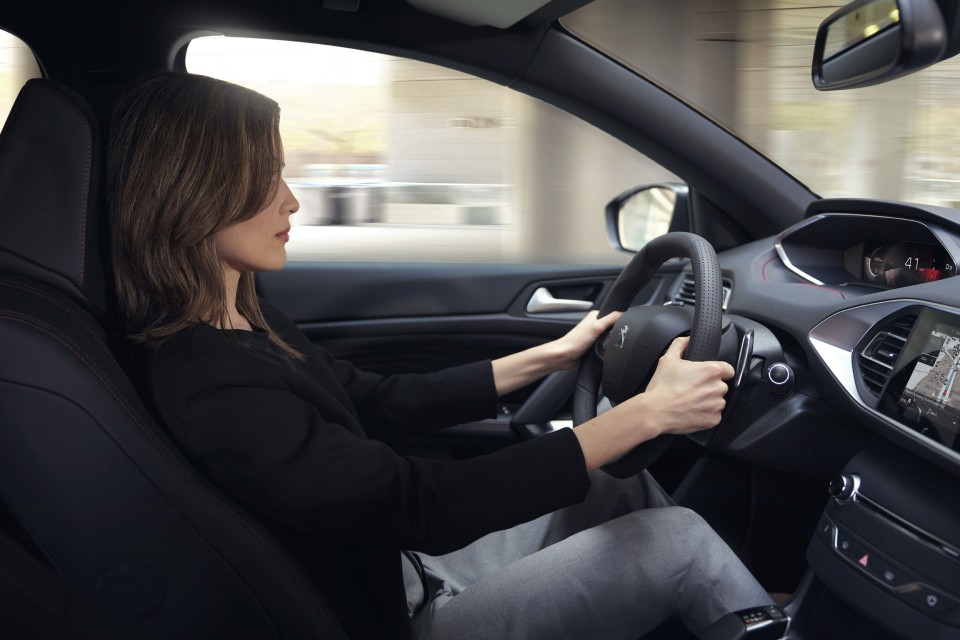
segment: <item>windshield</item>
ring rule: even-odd
[[[695,0],[597,0],[561,20],[564,26],[577,36],[682,98],[755,147],[823,197],[856,197],[901,200],[953,207],[960,206],[960,163],[957,158],[960,129],[956,125],[960,111],[960,63],[951,59],[920,72],[876,87],[821,93],[812,87],[810,70],[815,35],[820,22],[844,3],[825,4],[816,0],[747,0],[731,10],[729,4]]]

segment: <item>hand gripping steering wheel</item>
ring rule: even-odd
[[[589,350],[581,360],[573,397],[573,423],[578,425],[596,417],[601,374],[604,395],[615,405],[642,391],[651,377],[662,354],[676,337],[690,332],[690,341],[683,358],[693,361],[716,360],[720,353],[723,322],[722,309],[723,294],[722,280],[716,253],[707,240],[693,233],[675,232],[658,237],[643,247],[624,268],[600,308],[600,318],[616,310],[625,311],[606,339],[598,341],[596,349]],[[627,309],[637,294],[650,280],[665,261],[675,257],[691,258],[696,290],[696,304],[691,313],[690,307],[641,305]],[[637,474],[655,460],[669,445],[673,436],[662,435],[636,447],[619,459],[602,468],[610,474],[622,478]]]

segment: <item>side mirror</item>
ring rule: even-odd
[[[813,83],[817,90],[830,90],[860,87],[881,83],[919,70],[940,60],[946,48],[948,38],[944,20],[935,0],[857,0],[832,14],[819,27],[815,43],[812,69]]]
[[[674,229],[677,222],[686,227],[688,219],[688,204],[689,192],[687,186],[681,183],[662,183],[635,187],[619,195],[606,205],[605,211],[606,215],[608,237],[612,245],[618,250],[635,253],[651,240]]]

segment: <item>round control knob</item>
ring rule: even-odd
[[[777,397],[784,397],[792,392],[794,384],[794,372],[790,366],[781,362],[777,362],[770,365],[767,370],[768,389],[771,394]]]
[[[828,492],[833,498],[839,502],[845,502],[853,498],[856,494],[860,484],[859,476],[852,474],[837,475],[831,480],[828,486]]]

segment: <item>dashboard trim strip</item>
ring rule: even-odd
[[[775,249],[782,262],[789,270],[807,281],[819,286],[823,286],[826,284],[803,271],[794,265],[787,255],[782,245],[782,241],[795,232],[825,218],[828,214],[818,214],[791,227],[778,235],[775,241]]]
[[[919,544],[951,561],[958,562],[958,552],[954,546],[935,535],[892,512],[860,492],[851,497],[851,501],[873,517],[878,519],[886,525],[892,527],[900,533],[912,539]]]

